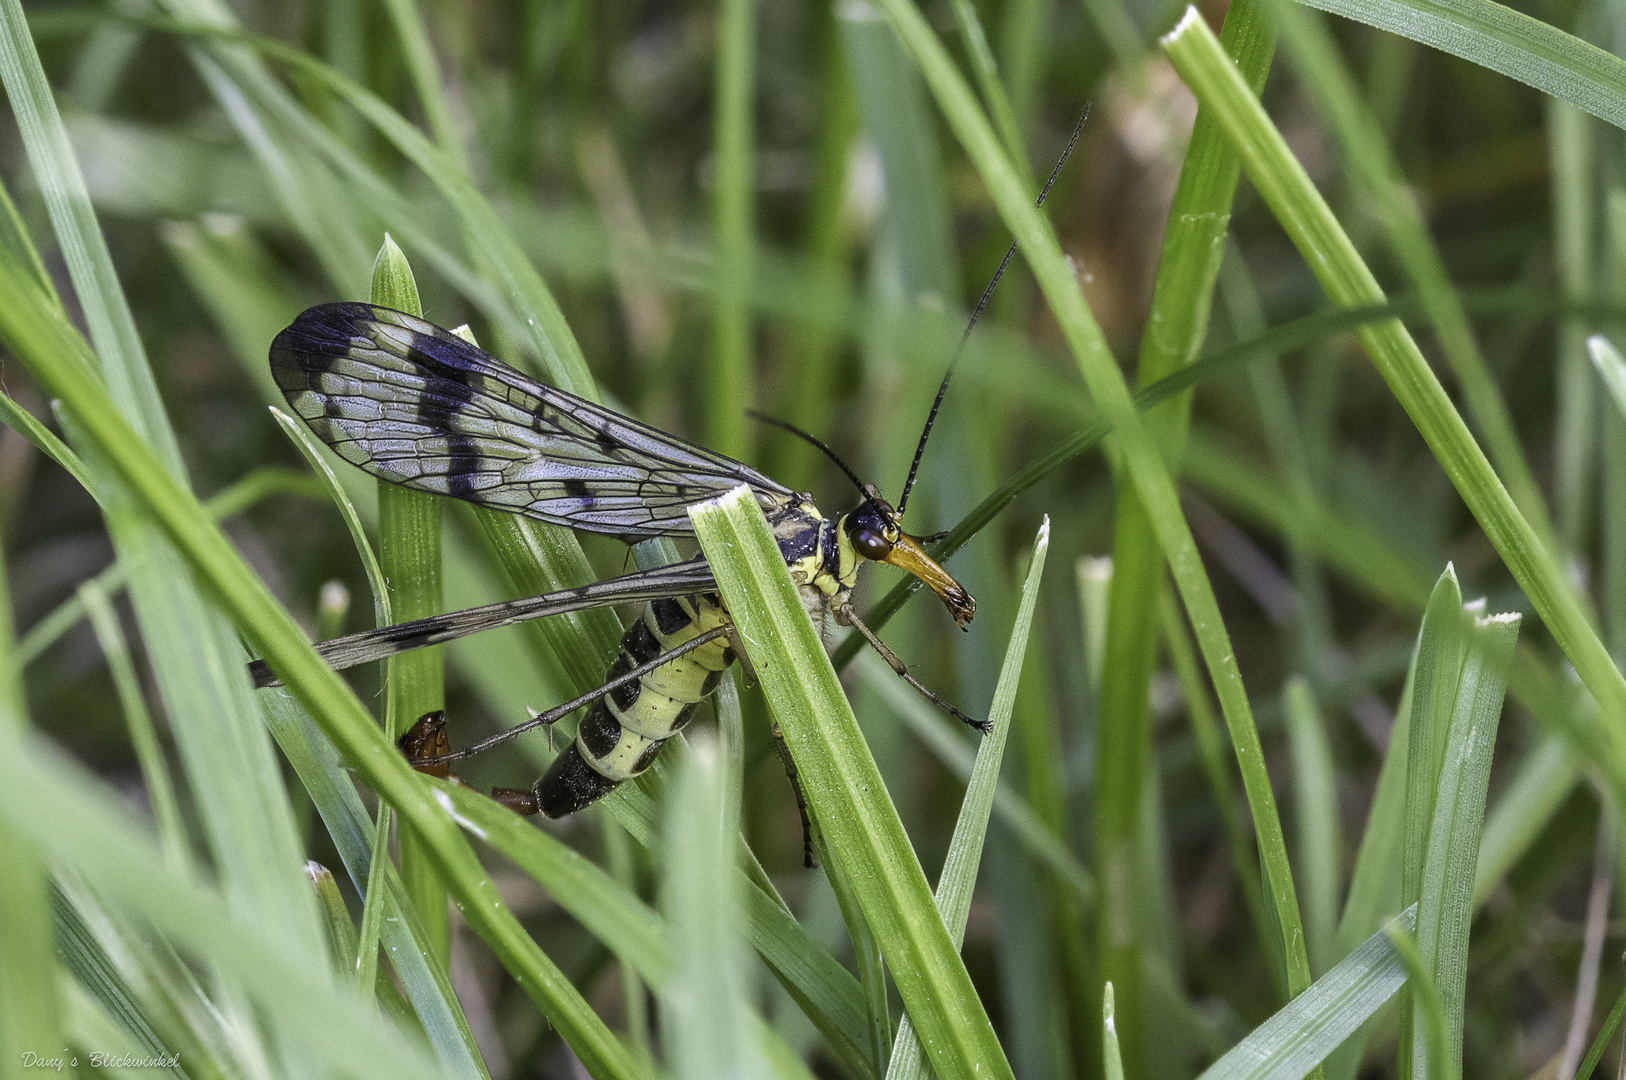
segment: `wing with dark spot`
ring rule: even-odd
[[[686,508],[744,483],[753,489],[766,512],[787,504],[793,492],[741,463],[559,390],[539,384],[440,327],[398,311],[359,303],[335,303],[309,308],[275,338],[270,350],[271,371],[292,408],[341,456],[383,480],[520,513],[571,528],[633,538],[692,533]]]

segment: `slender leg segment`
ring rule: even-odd
[[[538,727],[548,727],[551,736],[552,725],[583,705],[589,704],[686,654],[694,651],[722,637],[732,637],[730,625],[712,629],[649,661],[611,679],[595,689],[544,712],[531,711],[530,719],[461,751],[451,752],[445,733],[445,715],[442,710],[426,714],[397,742],[415,769],[441,777],[445,771],[436,772],[436,768],[450,762],[469,758]]]
[[[808,869],[814,869],[818,867],[812,833],[812,823],[806,795],[800,781],[799,772],[779,724],[774,722],[772,729],[775,745],[792,788],[800,818],[804,849],[804,866]]]
[[[533,789],[494,788],[492,798],[518,813],[560,817],[585,807],[620,783],[646,770],[665,741],[687,724],[701,698],[710,694],[734,655],[724,641],[732,627],[728,622],[693,631],[695,605],[683,602],[689,623],[676,627],[676,612],[657,613],[674,632],[649,631],[650,610],[623,635],[623,648],[604,685],[462,751],[449,752],[444,713],[428,713],[398,742],[415,768],[432,775],[446,776],[447,763],[469,757],[536,727],[551,725],[583,705],[592,704],[576,738]],[[603,770],[607,768],[623,766],[614,777]],[[706,604],[702,598],[698,605],[704,616]],[[606,735],[608,724],[619,729]]]
[[[882,657],[896,673],[925,697],[939,707],[985,735],[991,730],[990,721],[974,719],[944,700],[912,676],[903,662],[859,617],[850,605],[838,610],[842,620],[853,626]]]

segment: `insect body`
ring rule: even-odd
[[[870,486],[857,508],[831,521],[811,501],[743,464],[564,392],[535,382],[456,336],[414,316],[362,303],[335,303],[309,308],[275,338],[270,351],[271,371],[291,406],[340,456],[383,480],[629,541],[692,534],[686,508],[744,483],[754,492],[816,624],[828,613],[859,628],[905,678],[920,687],[852,612],[850,598],[862,560],[889,562],[917,576],[941,598],[962,629],[974,614],[973,598],[901,528],[900,514]],[[530,793],[507,793],[510,806],[555,817],[575,812],[648,768],[665,742],[684,726],[736,657],[726,638],[731,625],[707,563],[700,558],[575,589],[417,621],[328,642],[319,651],[339,668],[524,619],[635,600],[647,605],[625,635],[604,689],[547,713],[550,717],[592,701],[575,739]],[[256,664],[258,685],[276,681]]]

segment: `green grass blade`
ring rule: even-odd
[[[435,797],[464,829],[505,856],[545,888],[560,905],[647,982],[658,989],[666,987],[673,974],[672,945],[663,919],[589,860],[531,822],[465,786],[435,780]]]
[[[960,722],[946,715],[901,681],[893,670],[878,656],[867,650],[855,661],[856,676],[895,712],[909,729],[961,782],[970,782],[980,749],[967,743]],[[1093,874],[1058,835],[1043,822],[1012,788],[1002,784],[996,788],[993,798],[993,814],[1033,858],[1066,882],[1081,908],[1089,908],[1096,900],[1096,883]]]
[[[884,6],[895,28],[920,65],[943,112],[981,176],[1007,224],[1011,226],[1080,367],[1084,380],[1123,445],[1127,471],[1152,523],[1198,636],[1198,643],[1216,689],[1239,760],[1285,945],[1289,987],[1296,991],[1310,983],[1297,900],[1280,823],[1246,693],[1216,599],[1156,445],[1140,421],[1127,388],[1099,328],[1084,301],[1072,267],[1059,248],[1053,231],[1032,204],[976,103],[933,32],[909,0],[886,0]],[[1228,57],[1227,72],[1240,80]]]
[[[1132,1072],[1143,1072],[1149,1064],[1140,957],[1144,922],[1127,916],[1138,909],[1134,840],[1144,829],[1142,787],[1150,745],[1148,704],[1159,639],[1157,611],[1164,570],[1153,523],[1133,485],[1120,486],[1113,538],[1113,568],[1105,638],[1107,657],[1099,696],[1095,804],[1095,840],[1104,888],[1097,933],[1103,944],[1101,977],[1114,983],[1121,1002],[1117,1030]],[[1137,383],[1145,387],[1192,364],[1203,345],[1241,163],[1210,116],[1199,110],[1172,203],[1137,368]],[[1274,35],[1255,1],[1233,4],[1224,17],[1224,43],[1251,83],[1262,85],[1273,55]],[[1161,440],[1170,461],[1180,458],[1192,399],[1188,391],[1146,417],[1148,428]],[[1095,4],[1090,7],[1118,13],[1118,21],[1095,14],[1121,65],[1140,62],[1143,48],[1131,24],[1128,38],[1112,29],[1127,24],[1119,4]]]
[[[437,782],[437,798],[465,829],[500,852],[549,891],[559,904],[652,986],[663,987],[670,974],[671,960],[661,924],[652,911],[586,859],[531,823],[465,787]],[[753,945],[790,984],[832,1046],[856,1048],[863,1040],[857,983],[834,960],[811,943],[781,907],[749,882],[740,882],[745,929]]]
[[[0,337],[42,385],[59,396],[124,484],[183,553],[247,637],[343,752],[361,777],[429,840],[448,886],[463,907],[471,925],[510,968],[596,1076],[638,1075],[641,1070],[511,915],[469,849],[408,766],[334,672],[321,662],[300,631],[201,508],[161,467],[116,411],[84,364],[85,348],[69,329],[42,309],[10,260],[0,258],[0,290],[20,301],[0,307]]]
[[[77,905],[53,882],[50,891],[52,934],[63,972],[71,974],[78,992],[94,998],[104,1015],[115,1020],[126,1036],[148,1055],[160,1056],[173,1052],[186,1055],[187,1068],[168,1070],[178,1080],[189,1076],[197,1078],[218,1076],[217,1065],[192,1042],[180,1046],[159,1034],[164,1022],[156,1018],[150,1005],[151,995],[138,993],[92,930]]]
[[[1465,405],[1512,499],[1545,545],[1555,551],[1555,536],[1540,489],[1524,455],[1507,408],[1452,283],[1443,258],[1428,231],[1423,212],[1394,159],[1378,121],[1357,90],[1355,80],[1321,16],[1288,4],[1279,4],[1282,31],[1297,72],[1316,97],[1319,108],[1338,140],[1341,152],[1361,190],[1374,207],[1390,247],[1415,286],[1462,393]]]
[[[1324,721],[1307,682],[1296,676],[1287,683],[1284,693],[1286,723],[1293,766],[1298,876],[1304,883],[1305,932],[1313,972],[1327,972],[1335,958],[1334,940],[1341,889],[1342,839],[1339,825],[1336,774]]]
[[[1104,987],[1103,1000],[1103,1070],[1106,1080],[1124,1080],[1124,1070],[1116,1027],[1116,1015],[1113,983],[1107,982]]]
[[[447,155],[462,159],[462,141],[443,90],[433,51],[418,6],[411,0],[388,0],[385,5],[398,38],[407,69],[434,140]]]
[[[714,82],[712,222],[716,248],[717,275],[706,393],[708,446],[733,457],[743,457],[748,443],[743,405],[751,405],[751,323],[747,296],[752,273],[755,175],[754,136],[754,62],[755,6],[752,0],[726,0],[720,7]]]
[[[1201,1074],[1200,1080],[1294,1080],[1307,1075],[1405,985],[1405,968],[1398,949],[1387,932],[1380,930]],[[1390,926],[1408,932],[1414,922],[1414,912],[1409,909],[1391,922]]]
[[[26,438],[38,449],[67,471],[80,485],[90,492],[94,493],[94,486],[89,474],[74,452],[46,427],[7,395],[0,394],[0,421]]]
[[[390,596],[390,616],[405,622],[444,612],[441,574],[442,502],[434,495],[378,480],[379,565]],[[393,742],[422,716],[445,707],[444,649],[429,646],[388,660],[386,667],[385,737]],[[450,919],[446,893],[419,838],[404,824],[398,829],[402,879],[427,936],[426,942],[443,965],[449,963]],[[387,233],[372,268],[371,302],[421,317],[423,311],[413,272],[404,253]],[[376,958],[376,923],[381,907],[370,900],[363,924],[360,986],[372,986],[371,970]],[[381,804],[373,857],[384,858],[389,832],[390,810]]]
[[[1494,743],[1520,623],[1518,614],[1477,617],[1470,632],[1442,764],[1418,903],[1417,944],[1425,969],[1443,1004],[1447,1025],[1443,1059],[1436,1057],[1436,1074],[1449,1078],[1460,1075],[1468,959],[1469,929],[1472,921],[1474,877]],[[1423,1075],[1424,1063],[1414,1055],[1414,1075]],[[1413,753],[1419,744],[1413,737]]]
[[[269,727],[315,805],[359,895],[382,898],[377,940],[382,942],[416,1016],[445,1072],[462,1080],[490,1080],[445,967],[430,952],[424,932],[393,863],[387,857],[375,858],[376,827],[333,745],[285,690],[268,691],[265,709]]]
[[[313,900],[295,872],[301,862],[286,794],[241,666],[242,649],[230,626],[207,600],[159,530],[115,490],[100,466],[86,460],[109,502],[107,522],[126,570],[143,635],[220,874],[239,901],[286,936],[288,949],[314,956],[322,951],[321,929]],[[172,478],[181,475],[179,453],[131,315],[18,3],[9,0],[0,9],[0,71],[75,286],[75,295],[98,349],[99,373],[81,366],[79,377],[104,380],[123,417],[152,450],[147,464]],[[66,318],[52,298],[39,294],[31,265],[17,262],[21,275],[6,302],[19,317],[26,306],[34,318]]]
[[[744,488],[691,509],[691,517],[766,693],[796,760],[811,807],[825,837],[830,857],[844,863],[938,1077],[1011,1076],[1009,1067],[939,913],[816,632],[802,607],[781,555],[754,500]]]
[[[1256,845],[1246,831],[1238,815],[1236,794],[1222,732],[1207,695],[1196,654],[1172,592],[1166,588],[1159,591],[1159,613],[1163,639],[1173,664],[1228,845],[1238,881],[1259,945],[1277,955],[1279,939],[1261,891]]]
[[[1418,640],[1408,728],[1407,816],[1402,867],[1402,904],[1409,905],[1419,900],[1425,856],[1435,811],[1436,797],[1467,647],[1467,629],[1461,595],[1454,568],[1448,565],[1430,598]]]
[[[384,626],[394,623],[385,576],[368,538],[358,510],[322,454],[321,447],[305,425],[274,406],[270,411],[274,419],[305,459],[335,505],[349,533],[373,594],[375,625]]]
[[[1626,988],[1623,988],[1602,1025],[1575,1075],[1578,1078],[1591,1077],[1626,1015]]]
[[[1618,127],[1626,128],[1626,61],[1581,39],[1506,6],[1484,0],[1315,0],[1309,5],[1402,36],[1493,70],[1565,101]]]
[[[1441,997],[1411,935],[1391,926],[1386,931],[1406,972],[1408,983],[1413,992],[1425,1037],[1416,1062],[1413,1075],[1441,1080],[1457,1080],[1461,1075],[1461,1059],[1452,1059],[1447,1053],[1447,1019]]]
[[[962,945],[988,825],[996,795],[999,772],[1008,733],[1050,539],[1050,524],[1047,516],[1039,528],[1029,569],[1022,587],[1021,600],[989,714],[990,729],[978,747],[976,760],[935,893],[937,906],[955,944]],[[928,1074],[921,1047],[908,1015],[900,1023],[886,1077],[890,1080],[924,1080]]]
[[[1607,338],[1601,335],[1594,335],[1586,340],[1586,345],[1594,365],[1618,409],[1626,417],[1626,360]]]
[[[1610,751],[1606,766],[1613,785],[1626,791],[1626,681],[1593,630],[1567,579],[1509,497],[1411,337],[1393,321],[1358,331],[1362,344],[1552,634],[1602,708]],[[1212,103],[1241,151],[1249,175],[1333,301],[1350,306],[1379,302],[1383,293],[1328,207],[1199,19],[1192,15],[1165,39],[1165,47],[1179,72],[1204,104]]]
[[[716,1077],[763,1075],[764,1063],[758,1059],[750,1032],[744,950],[737,936],[738,919],[732,865],[734,828],[728,820],[724,755],[714,739],[703,734],[692,737],[666,801],[667,872],[662,885],[662,908],[667,922],[667,946],[673,962],[662,995],[666,1060],[678,1080],[712,1080]]]
[[[1560,321],[1556,362],[1556,405],[1554,419],[1554,494],[1565,538],[1572,550],[1583,549],[1587,539],[1584,530],[1594,504],[1601,417],[1592,380],[1586,369],[1586,320],[1571,316]],[[1567,294],[1582,299],[1592,294],[1597,275],[1596,148],[1595,125],[1582,111],[1563,101],[1549,99],[1547,112],[1553,182],[1552,188],[1555,259],[1558,281]]]
[[[184,825],[174,787],[152,718],[147,708],[123,632],[108,595],[93,580],[81,585],[78,594],[90,619],[111,673],[141,772],[142,778],[168,866],[178,874],[193,871],[193,862]]]
[[[354,966],[359,940],[356,929],[331,871],[315,861],[307,861],[305,870],[319,901],[327,931],[331,954],[334,958],[336,968],[343,974]]]
[[[1401,906],[1401,868],[1406,827],[1409,728],[1417,663],[1415,646],[1396,711],[1396,716],[1351,875],[1350,886],[1336,935],[1336,954],[1349,955],[1370,934],[1381,928],[1386,914]],[[1373,1030],[1371,1024],[1343,1044],[1328,1063],[1325,1074],[1333,1080],[1354,1080]]]
[[[1005,145],[1006,152],[1019,168],[1026,169],[1028,160],[1025,140],[1021,127],[999,75],[996,62],[980,19],[970,0],[953,0],[954,12],[980,93]]]
[[[329,934],[330,950],[335,959],[337,969],[343,977],[356,968],[356,959],[360,939],[332,872],[316,861],[307,861],[306,872],[316,893]],[[374,992],[380,1006],[402,1031],[421,1035],[423,1030],[417,1019],[386,974],[378,973],[375,967]]]
[[[112,899],[144,917],[187,952],[229,974],[273,1024],[328,1065],[360,1078],[440,1074],[432,1059],[392,1029],[333,978],[325,966],[290,950],[287,941],[264,924],[237,916],[221,892],[170,873],[154,841],[133,825],[119,798],[40,741],[25,739],[9,727],[0,737],[8,767],[7,783],[0,786],[0,816],[69,865],[94,870],[99,887]]]
[[[0,1034],[10,1060],[2,1067],[8,1076],[26,1076],[30,1066],[22,1055],[57,1056],[63,1044],[62,1003],[56,991],[61,969],[53,942],[51,899],[52,886],[43,849],[8,822],[0,822],[0,856],[7,871],[0,876],[0,950]],[[20,670],[12,665],[13,638],[9,581],[0,570],[0,737],[13,742],[25,737],[26,725]]]
[[[1561,736],[1548,734],[1541,739],[1514,768],[1513,775],[1500,782],[1501,790],[1493,808],[1486,815],[1475,873],[1474,904],[1477,909],[1517,861],[1527,853],[1561,806],[1577,788],[1582,775],[1573,749]]]

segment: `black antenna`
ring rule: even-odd
[[[819,449],[837,465],[864,495],[869,496],[869,486],[864,484],[849,466],[826,444],[818,438],[790,423],[753,410],[746,410],[747,416],[760,422],[780,428],[804,440]]]
[[[902,517],[920,465],[926,445],[947,390],[954,368],[963,352],[971,333],[984,311],[999,281],[1017,250],[1018,244],[1013,240],[1000,265],[983,293],[970,318],[945,373],[930,411],[897,505],[897,516]],[[1036,201],[1036,206],[1041,206],[1074,149],[1089,115],[1090,104],[1086,104],[1068,143],[1059,158]]]

